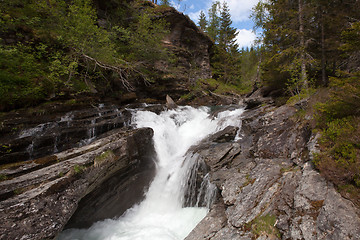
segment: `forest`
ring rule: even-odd
[[[320,143],[321,151],[315,157],[314,164],[326,178],[334,182],[340,192],[349,198],[358,199],[360,184],[360,64],[360,2],[356,0],[325,0],[271,0],[267,1],[261,1],[254,7],[252,15],[257,29],[261,32],[259,54],[259,59],[261,70],[261,80],[258,84],[266,89],[269,94],[281,100],[279,102],[291,104],[306,100],[308,106],[301,109],[299,113],[301,121],[310,125],[314,131],[321,133]]]
[[[264,95],[273,97],[277,105],[302,103],[296,121],[302,121],[314,131],[321,133],[320,143],[321,151],[315,158],[314,164],[324,176],[335,183],[341,193],[353,199],[360,195],[360,13],[360,0],[268,0],[259,2],[254,8],[251,16],[255,24],[255,29],[260,36],[255,46],[241,50],[236,43],[237,30],[233,28],[228,4],[214,1],[207,15],[201,11],[197,25],[214,43],[210,60],[212,78],[198,80],[218,87],[218,94],[233,94],[244,96],[259,88]],[[82,94],[118,95],[135,90],[134,82],[150,84],[156,81],[158,72],[153,71],[155,61],[176,62],[176,57],[161,42],[170,31],[168,23],[157,17],[161,10],[169,7],[169,1],[159,1],[157,8],[143,8],[147,1],[97,0],[2,0],[0,6],[0,111],[8,111],[19,108],[33,106],[56,99],[70,99]],[[198,91],[196,85],[190,90]]]
[[[8,0],[1,1],[0,24],[1,28],[0,57],[0,110],[10,110],[15,108],[32,106],[48,100],[63,96],[72,97],[82,93],[98,93],[111,92],[116,88],[130,91],[134,89],[130,79],[139,79],[139,81],[151,81],[153,75],[144,69],[151,69],[151,63],[155,60],[171,58],[166,49],[161,45],[161,41],[168,32],[167,22],[160,20],[153,20],[155,13],[152,8],[148,8],[142,12],[137,11],[141,7],[142,1],[134,1],[130,2],[113,0],[104,2],[88,0],[77,0],[71,1],[59,0],[42,0],[38,1],[28,0]]]

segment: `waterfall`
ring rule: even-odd
[[[198,160],[197,155],[187,154],[189,148],[211,134],[221,130],[230,125],[239,127],[241,123],[240,116],[243,110],[237,109],[230,111],[224,111],[215,116],[211,117],[209,108],[178,107],[177,109],[165,111],[159,114],[147,111],[133,111],[132,124],[135,128],[148,127],[154,129],[154,143],[157,154],[157,170],[156,175],[145,195],[145,199],[139,204],[134,206],[117,219],[109,219],[96,223],[88,229],[69,229],[60,234],[59,239],[64,240],[76,239],[89,240],[177,240],[184,239],[192,230],[206,215],[213,199],[215,186],[210,183],[208,174],[204,175],[196,194],[185,192],[188,190],[193,191],[196,187],[196,171],[202,163]]]

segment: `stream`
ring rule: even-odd
[[[158,114],[148,111],[132,110],[132,125],[137,128],[148,127],[154,129],[154,144],[157,155],[156,168],[156,175],[146,192],[144,200],[126,211],[120,218],[101,221],[96,223],[88,229],[67,229],[59,235],[58,240],[176,240],[180,240],[185,238],[206,215],[216,194],[216,187],[209,182],[209,177],[204,177],[199,194],[198,199],[202,198],[202,205],[198,200],[194,206],[185,207],[185,198],[188,185],[192,180],[188,179],[196,163],[196,156],[187,153],[189,148],[211,134],[218,132],[228,126],[241,126],[241,115],[244,109],[225,110],[213,116],[209,108],[205,107],[197,108],[186,106],[162,112]]]

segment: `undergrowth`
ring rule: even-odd
[[[330,93],[327,101],[317,104],[316,109],[316,117],[317,129],[322,134],[319,142],[321,152],[315,155],[314,162],[316,167],[325,178],[333,182],[336,186],[341,194],[353,200],[354,203],[360,206],[360,72],[351,74],[341,72],[337,78],[331,78]]]

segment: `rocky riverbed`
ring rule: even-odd
[[[199,173],[202,177],[208,172],[212,183],[216,184],[218,191],[217,198],[209,213],[185,240],[216,239],[222,240],[251,239],[360,239],[360,226],[359,209],[350,201],[342,197],[330,182],[326,181],[314,168],[311,162],[312,154],[317,151],[316,142],[318,136],[314,135],[306,124],[296,120],[297,108],[289,106],[274,107],[269,99],[246,100],[250,108],[242,116],[242,125],[239,133],[237,127],[229,127],[209,137],[190,149],[190,153],[207,166],[200,164],[201,168]],[[154,176],[154,152],[151,128],[130,130],[125,123],[131,114],[125,109],[98,114],[94,113],[87,119],[85,112],[73,113],[72,123],[63,122],[71,118],[52,117],[53,122],[60,123],[61,128],[54,124],[49,129],[63,129],[68,132],[75,132],[77,124],[88,122],[88,129],[78,131],[77,138],[68,138],[76,142],[75,146],[45,154],[31,160],[15,158],[13,165],[1,168],[0,172],[4,177],[0,183],[0,216],[2,220],[0,226],[0,239],[54,239],[63,228],[76,227],[88,227],[95,221],[119,216],[127,209],[142,199],[144,191]],[[46,143],[46,137],[57,135],[46,131],[35,136],[25,136]],[[79,143],[87,139],[93,128],[104,130],[85,145]],[[35,129],[40,123],[26,124],[31,129]],[[163,106],[150,108],[156,112],[161,111]],[[53,141],[48,141],[49,149],[54,150]],[[13,144],[17,141],[9,135],[7,139]],[[26,152],[26,148],[20,148],[19,152]],[[5,159],[13,159],[4,153]],[[101,105],[100,111],[108,108]],[[19,139],[21,134],[12,134]],[[26,128],[18,132],[26,133]]]

